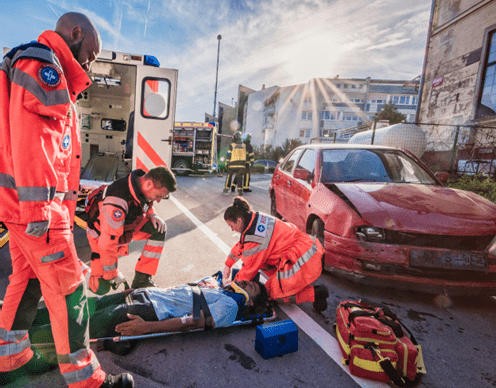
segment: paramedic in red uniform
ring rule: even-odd
[[[133,377],[128,373],[117,376],[106,375],[88,344],[88,308],[83,277],[71,230],[79,185],[81,145],[75,107],[77,96],[91,84],[87,73],[101,50],[101,40],[98,32],[87,16],[77,13],[65,13],[57,22],[55,31],[45,31],[39,36],[38,41],[16,47],[5,56],[1,65],[0,80],[0,219],[9,229],[12,268],[0,318],[0,384],[7,384],[26,374],[39,374],[47,370],[47,365],[39,354],[31,350],[28,331],[36,314],[38,302],[43,297],[54,325],[56,352],[61,373],[70,388],[134,387]]]
[[[118,259],[120,247],[126,247],[131,240],[147,240],[135,269],[135,276],[131,286],[133,289],[157,286],[150,278],[156,274],[166,235],[166,224],[156,213],[153,207],[153,202],[159,202],[177,189],[177,182],[171,170],[163,165],[150,169],[147,173],[140,169],[134,170],[128,176],[118,179],[106,187],[104,186],[97,190],[93,201],[87,210],[88,214],[87,227],[87,235],[92,251],[91,266],[90,289],[98,294],[99,279],[112,280],[118,276]],[[88,200],[90,202],[93,193],[89,193]]]
[[[320,275],[322,271],[322,257],[324,253],[324,249],[318,240],[301,231],[294,225],[280,220],[262,213],[252,211],[247,201],[240,197],[236,197],[232,206],[228,207],[224,214],[224,219],[233,231],[241,233],[239,242],[232,248],[223,271],[223,278],[228,279],[230,275],[232,266],[241,258],[243,265],[235,277],[235,281],[252,280],[260,269],[269,277],[265,285],[269,293],[270,299],[275,300],[279,303],[295,303],[312,302],[315,309],[320,312],[326,310],[327,306],[328,289],[322,285],[310,286]]]

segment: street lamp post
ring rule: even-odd
[[[218,42],[217,62],[216,76],[215,91],[214,96],[214,100],[213,119],[215,123],[216,115],[216,103],[217,93],[218,75],[219,61],[220,45],[220,41],[222,38],[220,34],[217,36]]]

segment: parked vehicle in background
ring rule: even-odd
[[[271,213],[293,223],[302,230],[318,238],[325,246],[325,269],[359,283],[410,289],[431,293],[446,292],[450,294],[496,294],[496,256],[488,252],[496,233],[496,204],[470,192],[444,187],[439,179],[418,159],[408,151],[386,146],[323,144],[309,144],[294,149],[275,170],[270,187]]]
[[[496,160],[490,160],[474,159],[472,160],[458,160],[458,166],[457,173],[465,175],[475,175],[479,173],[490,176],[496,175]]]
[[[257,160],[255,161],[254,162],[254,166],[259,165],[260,165],[264,166],[264,170],[265,172],[269,172],[269,168],[272,167],[274,168],[277,167],[278,163],[271,160]]]

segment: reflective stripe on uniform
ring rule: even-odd
[[[314,243],[306,253],[304,254],[293,264],[292,268],[287,271],[283,272],[278,272],[278,278],[281,279],[287,279],[293,276],[300,270],[303,265],[313,257],[318,250],[318,249],[315,243]]]
[[[53,200],[55,193],[55,187],[18,187],[17,189],[18,193],[19,201],[23,202],[30,201],[49,201]]]
[[[151,239],[147,240],[146,245],[149,245],[155,247],[164,247],[165,243],[165,241],[163,240],[149,240]]]
[[[66,255],[64,255],[64,251],[60,251],[46,256],[41,257],[41,262],[44,263],[48,263],[62,258]]]
[[[7,342],[13,342],[21,340],[28,332],[27,330],[15,330],[9,331],[0,328],[0,340]]]
[[[19,342],[15,342],[3,345],[0,346],[0,357],[9,356],[15,355],[20,353],[25,350],[25,349],[30,347],[31,343],[30,342],[29,337]]]
[[[161,252],[156,252],[148,251],[145,249],[144,249],[141,255],[141,257],[144,257],[156,259],[160,259],[161,255]]]
[[[69,385],[84,381],[90,378],[96,371],[100,365],[96,357],[92,357],[91,363],[85,367],[81,369],[69,372],[63,373],[62,374],[66,383]]]
[[[104,271],[107,272],[113,271],[114,270],[118,268],[117,262],[113,264],[108,266],[102,266]]]
[[[0,173],[0,187],[2,187],[12,189],[16,189],[15,179],[11,176],[11,175],[3,173]]]
[[[63,364],[67,364],[78,365],[79,363],[91,355],[88,349],[81,349],[71,354],[58,354],[57,357],[58,362]]]
[[[28,74],[19,69],[15,69],[14,75],[12,81],[14,83],[20,86],[35,96],[43,105],[48,106],[52,106],[62,104],[70,104],[70,97],[67,89],[46,90],[39,84],[37,80],[32,77]]]

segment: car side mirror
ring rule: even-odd
[[[443,185],[447,183],[449,178],[449,173],[447,172],[437,172],[436,171],[435,176]]]
[[[295,179],[297,179],[308,180],[310,173],[308,170],[304,169],[298,169],[296,170],[295,170],[293,175]]]

